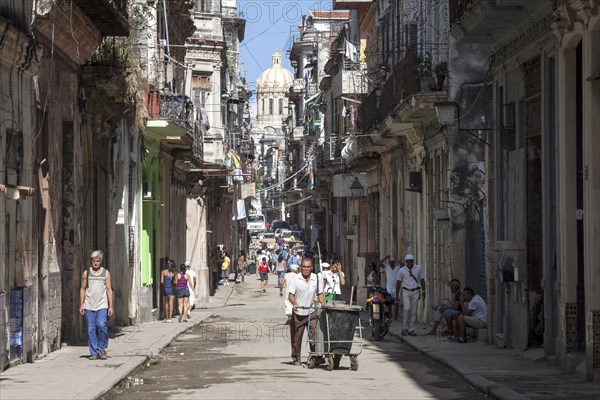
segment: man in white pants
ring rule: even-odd
[[[398,280],[399,284],[402,288],[403,310],[403,328],[401,334],[404,336],[408,335],[413,336],[417,336],[414,325],[416,319],[417,307],[419,299],[425,300],[426,297],[424,276],[421,268],[414,263],[414,256],[408,253],[405,257],[405,265],[398,272]]]
[[[194,308],[196,296],[195,291],[197,284],[197,276],[196,272],[192,269],[190,261],[185,261],[185,265],[187,269],[186,273],[190,278],[188,282],[188,287],[190,296],[189,297],[188,304],[187,317],[191,319],[191,310]]]

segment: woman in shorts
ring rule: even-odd
[[[175,294],[174,281],[176,270],[176,265],[173,260],[169,260],[166,266],[161,273],[161,281],[160,281],[163,286],[163,293],[164,303],[165,317],[164,321],[171,324],[173,315]]]
[[[178,321],[181,322],[187,322],[187,308],[189,296],[190,296],[188,284],[190,278],[186,271],[187,268],[185,264],[180,264],[180,272],[176,276],[177,291],[178,307],[179,314]]]
[[[257,269],[257,275],[260,275],[261,284],[261,288],[263,292],[266,292],[266,287],[268,282],[269,268],[268,262],[266,257],[263,257]]]

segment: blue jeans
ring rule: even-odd
[[[285,275],[285,271],[277,271],[278,279],[278,285],[276,286],[280,287],[281,286],[281,282],[283,279]]]
[[[108,338],[107,315],[108,309],[106,308],[95,311],[85,309],[85,313],[88,329],[88,345],[91,356],[98,356],[100,349],[107,349],[108,345]]]

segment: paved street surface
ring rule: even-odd
[[[291,365],[289,334],[289,326],[284,325],[283,302],[272,288],[267,294],[258,291],[258,284],[251,281],[237,286],[228,302],[229,306],[221,310],[214,316],[182,335],[157,358],[152,366],[140,368],[119,387],[106,395],[104,399],[245,399],[318,398],[367,399],[387,393],[393,398],[422,399],[480,399],[485,397],[450,369],[441,365],[397,340],[392,340],[375,344],[367,342],[359,359],[358,371],[351,371],[348,357],[342,358],[340,368],[333,371],[327,371],[324,365],[311,369]]]
[[[382,342],[371,342],[367,331],[357,371],[350,371],[348,357],[343,358],[339,370],[327,371],[321,366],[312,369],[290,365],[289,327],[284,325],[283,304],[271,280],[267,293],[259,292],[259,282],[249,276],[245,283],[229,287],[221,287],[206,308],[194,310],[191,324],[155,322],[127,328],[109,340],[109,360],[88,361],[86,345],[68,346],[33,363],[11,368],[0,374],[0,399],[152,399],[175,398],[191,399],[206,398],[338,398],[347,399],[379,397],[413,399],[432,398],[449,399],[490,397],[504,399],[597,399],[600,388],[575,375],[564,373],[542,358],[539,350],[524,352],[497,348],[480,342],[457,344],[440,337],[423,336],[404,338],[400,336],[401,323],[393,323],[390,334]],[[420,332],[424,332],[429,328],[422,326]]]

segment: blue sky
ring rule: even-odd
[[[238,15],[246,20],[245,40],[241,43],[240,56],[243,71],[250,89],[254,92],[257,79],[263,71],[271,66],[271,56],[275,49],[279,50],[282,55],[282,65],[293,73],[286,51],[291,47],[291,34],[297,32],[303,15],[307,15],[309,10],[328,11],[332,9],[332,1],[306,0],[287,1],[283,0],[237,0]],[[251,103],[255,102],[255,95],[252,96]]]

